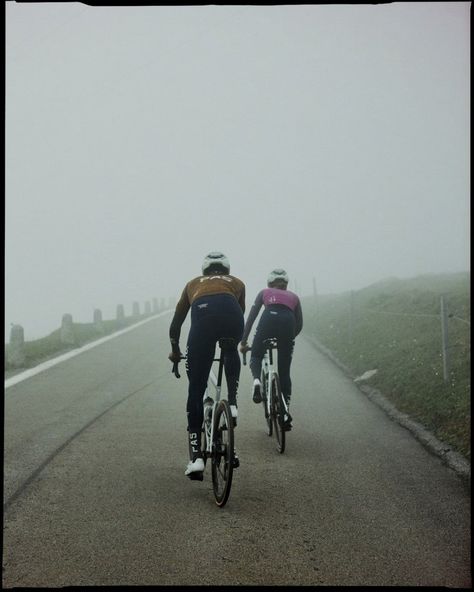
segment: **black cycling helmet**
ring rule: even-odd
[[[223,253],[215,251],[216,252],[210,252],[204,259],[202,266],[202,271],[203,275],[208,275],[211,273],[222,273],[229,274],[230,270],[230,266],[229,262],[227,258]]]

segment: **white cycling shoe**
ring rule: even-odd
[[[197,458],[193,461],[189,461],[185,471],[185,476],[187,476],[193,480],[203,480],[203,474],[205,466],[203,458]]]
[[[257,404],[261,403],[263,399],[262,400],[261,388],[261,384],[260,379],[256,378],[253,383],[252,391],[253,397],[253,402]]]
[[[238,410],[236,405],[231,404],[230,406],[230,410],[231,412],[232,418],[237,419],[238,415]]]

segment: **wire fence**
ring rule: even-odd
[[[440,295],[437,306],[435,299],[431,304],[431,308],[440,307],[437,313],[409,311],[377,310],[371,302],[358,301],[355,291],[350,291],[348,302],[339,298],[339,312],[343,315],[339,319],[340,327],[347,323],[346,327],[349,345],[354,345],[356,333],[371,315],[389,318],[408,319],[431,319],[439,324],[436,330],[430,323],[429,333],[435,335],[438,330],[440,349],[439,350],[443,366],[443,379],[445,383],[449,382],[452,365],[452,359],[457,348],[459,355],[459,348],[467,349],[469,340],[465,328],[470,332],[470,320],[459,315],[459,306],[452,306],[453,310],[449,310],[449,298]],[[316,317],[319,307],[318,298],[314,295],[313,302]],[[415,333],[427,330],[427,326],[419,327],[417,325],[412,327]],[[397,322],[397,326],[392,324],[392,328],[400,328]],[[418,342],[415,337],[412,342]]]
[[[457,320],[462,322],[470,326],[470,321],[453,314],[449,314],[445,296],[440,296],[440,311],[438,314],[426,313],[405,313],[386,311],[378,311],[371,309],[365,309],[365,312],[373,314],[378,314],[395,316],[414,317],[426,317],[439,319],[441,326],[441,346],[443,365],[443,379],[446,384],[449,380],[450,374],[450,350],[460,344],[450,343],[449,334],[449,328],[448,319]],[[351,305],[351,310],[354,308]]]

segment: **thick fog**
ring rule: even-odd
[[[232,273],[246,282],[248,308],[273,267],[284,267],[291,277],[290,286],[303,296],[313,292],[313,277],[320,294],[363,288],[384,278],[469,270],[470,120],[470,2],[393,3],[374,5],[92,7],[79,3],[6,3],[6,100],[5,337],[8,341],[11,322],[23,325],[26,340],[42,337],[60,326],[63,313],[70,313],[77,322],[92,322],[94,308],[101,308],[104,318],[115,318],[117,303],[130,315],[133,301],[178,297],[187,281],[200,273],[202,259],[210,250],[222,250],[230,260]]]

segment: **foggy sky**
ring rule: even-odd
[[[6,3],[6,65],[5,336],[8,341],[11,322],[23,325],[26,340],[43,336],[59,327],[63,313],[71,313],[76,322],[91,322],[94,309],[100,307],[105,318],[114,318],[119,302],[130,315],[133,301],[177,297],[188,280],[199,274],[203,257],[210,250],[222,250],[230,259],[232,273],[246,282],[248,309],[272,267],[284,267],[300,295],[312,293],[314,277],[319,293],[335,293],[364,287],[387,277],[469,270],[470,80],[470,2],[399,3],[376,5],[93,7],[78,3]]]

